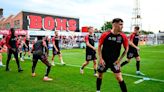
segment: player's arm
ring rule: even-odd
[[[87,40],[86,45],[96,51],[96,48],[89,43],[89,40],[88,42]]]
[[[45,48],[46,50],[44,51],[48,52],[48,48],[46,44],[45,40],[42,40],[43,44],[42,44]],[[45,54],[48,55],[48,53]]]
[[[47,48],[46,42],[43,40],[42,41],[42,45]]]
[[[139,50],[139,46],[138,48],[133,42],[134,36],[136,36],[132,34],[130,37],[129,44],[131,46],[137,49],[138,50]]]
[[[90,44],[88,39],[89,39],[87,35],[85,38],[86,46],[90,47],[91,48],[96,51],[96,48]]]
[[[99,40],[98,49],[98,51],[99,63],[100,64],[105,67],[105,63],[102,57],[102,45],[104,42],[104,38],[106,37],[102,34]]]
[[[35,48],[34,47],[35,42],[33,40],[31,52],[32,54]]]
[[[123,38],[123,42],[124,50],[121,55],[115,63],[115,64],[119,64],[122,60],[123,58],[127,53],[129,48],[128,41],[127,37],[125,35]]]
[[[137,49],[138,51],[139,49],[139,47],[134,44],[133,41],[129,41],[129,45]]]
[[[55,43],[55,38],[52,42],[54,47],[57,52],[58,52],[58,50]]]
[[[32,52],[33,54],[34,48],[34,44],[32,44],[31,54]]]

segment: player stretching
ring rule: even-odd
[[[134,28],[134,32],[130,35],[129,48],[127,55],[127,60],[120,65],[123,66],[129,63],[131,59],[131,58],[135,57],[136,61],[136,70],[137,68],[136,74],[139,75],[145,75],[141,72],[140,71],[140,57],[138,52],[139,50],[138,44],[139,40],[139,27],[137,26],[135,27]]]
[[[33,77],[36,76],[35,72],[35,68],[39,58],[47,67],[46,72],[46,73],[43,79],[45,81],[50,81],[54,79],[49,78],[48,75],[50,71],[51,67],[51,65],[48,61],[46,53],[47,55],[47,53],[42,50],[45,48],[47,49],[46,42],[43,40],[41,39],[43,38],[38,36],[38,39],[34,44],[32,48],[33,58],[32,62],[33,60],[32,71],[32,75]]]
[[[127,92],[126,84],[125,83],[122,77],[122,75],[120,69],[120,63],[122,59],[126,54],[128,50],[128,40],[125,34],[123,33],[122,32],[123,24],[123,20],[119,18],[114,18],[112,22],[112,30],[110,31],[104,32],[101,36],[99,40],[98,51],[99,60],[98,71],[97,86],[97,92],[100,92],[101,82],[102,84],[103,73],[106,72],[106,71],[109,67],[113,73],[114,73],[115,77],[119,83],[120,87],[122,92]],[[124,50],[120,57],[120,55],[121,47],[123,43],[124,49]]]

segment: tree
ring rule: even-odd
[[[130,34],[131,33],[127,31],[123,32],[126,34]]]
[[[101,28],[101,29],[103,32],[108,30],[112,29],[112,22],[110,21],[111,22],[108,21],[104,23],[104,24]]]
[[[150,31],[141,30],[140,33],[141,34],[145,35],[150,34],[154,34],[154,32]]]

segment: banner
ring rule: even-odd
[[[36,30],[40,31],[38,30],[51,31],[59,30],[62,31],[68,31],[79,32],[79,20],[78,18],[70,17],[59,16],[46,14],[37,13],[31,12],[27,12],[23,11],[23,29],[28,30]]]

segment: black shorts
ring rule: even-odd
[[[99,73],[103,73],[107,71],[109,67],[113,73],[120,73],[121,72],[120,67],[120,66],[112,64],[105,64],[105,67],[101,66],[103,65],[98,64],[98,66],[97,70]]]
[[[138,57],[139,55],[137,50],[129,50],[127,54],[127,58],[130,59],[134,57]]]
[[[57,55],[61,54],[59,47],[58,49],[60,51],[57,52],[54,47],[52,53],[53,55]]]
[[[28,52],[30,50],[29,46],[25,47],[24,45],[23,47],[23,51]]]
[[[96,54],[97,53],[92,53],[86,52],[86,61],[96,60],[97,59]]]
[[[48,61],[48,59],[46,55],[44,54],[41,55],[33,54],[33,62],[37,62],[39,59],[45,64],[49,66],[51,66],[51,65]]]

